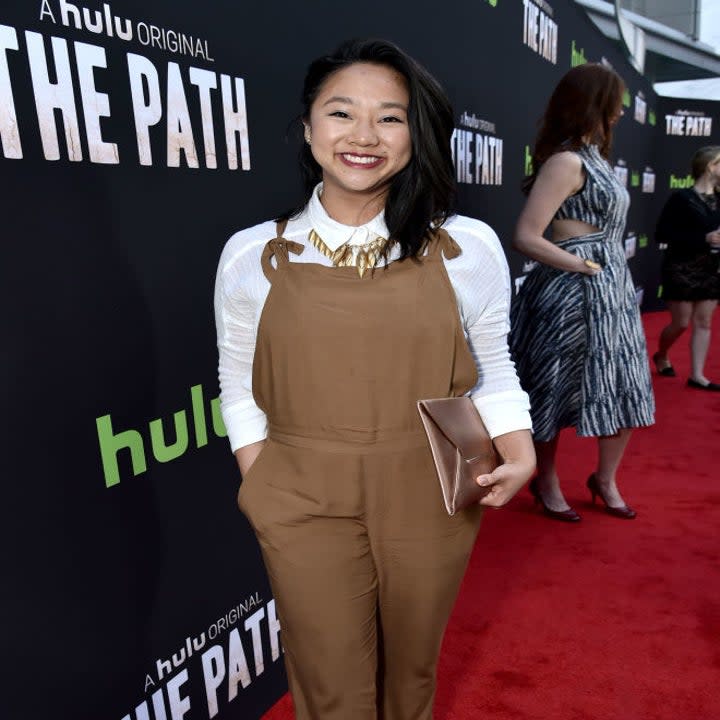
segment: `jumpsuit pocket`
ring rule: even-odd
[[[246,494],[258,471],[263,460],[266,456],[270,441],[266,440],[265,444],[248,470],[242,478],[240,486],[237,495],[237,503],[240,510],[247,515]]]

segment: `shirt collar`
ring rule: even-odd
[[[389,232],[384,221],[384,210],[367,223],[360,226],[352,226],[344,225],[332,219],[327,213],[320,200],[323,184],[319,183],[315,188],[307,208],[309,220],[312,227],[329,249],[333,252],[346,242],[352,245],[364,244],[373,240],[377,237],[388,238]]]

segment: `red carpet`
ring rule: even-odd
[[[670,353],[678,378],[653,377],[657,406],[656,426],[634,433],[618,478],[626,499],[639,512],[636,521],[618,520],[592,507],[584,484],[595,463],[596,443],[566,431],[561,439],[559,468],[567,499],[583,516],[583,521],[573,526],[542,517],[525,489],[505,510],[488,512],[445,639],[439,670],[435,720],[718,720],[720,716],[720,561],[717,542],[720,523],[720,395],[684,387],[690,363],[685,335]],[[705,374],[720,383],[720,315],[716,313],[713,344]],[[668,316],[662,312],[644,316],[650,352]],[[290,720],[293,716],[290,700],[285,695],[262,720]]]

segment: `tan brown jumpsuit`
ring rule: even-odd
[[[461,326],[456,300],[440,253],[452,258],[460,250],[444,230],[434,235],[423,258],[392,263],[360,278],[356,269],[290,261],[289,252],[300,254],[304,246],[282,239],[283,225],[278,225],[278,236],[266,245],[261,262],[271,285],[259,325],[253,371],[253,397],[269,418],[268,441],[241,485],[238,501],[258,536],[278,610],[290,687],[298,720],[431,720],[435,685],[435,672],[441,641],[476,535],[482,511],[478,505],[451,518],[447,513],[416,407],[417,399],[460,396],[474,386],[478,374]]]

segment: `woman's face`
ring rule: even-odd
[[[719,156],[709,163],[706,169],[706,171],[709,175],[712,182],[717,185],[720,185],[720,156]]]
[[[326,79],[312,105],[306,127],[306,139],[310,140],[311,152],[323,171],[324,193],[345,195],[376,196],[386,192],[392,178],[408,164],[413,153],[407,115],[409,95],[404,77],[396,71],[385,66],[366,63],[355,63],[335,72]]]

